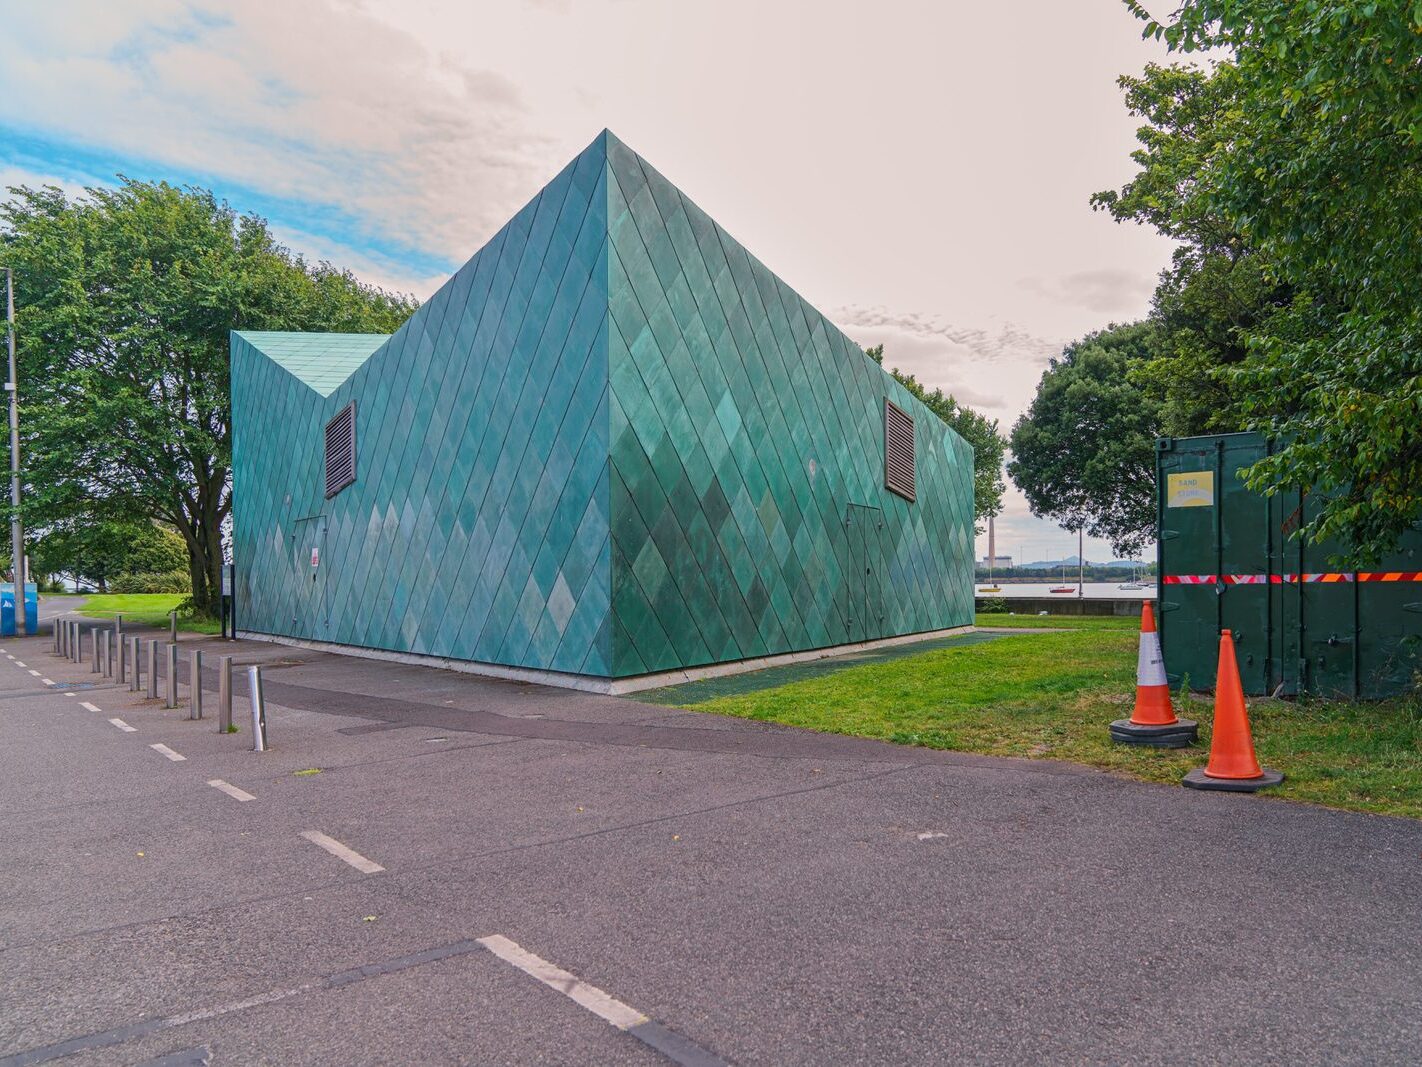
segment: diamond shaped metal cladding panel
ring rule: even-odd
[[[601,677],[621,677],[971,624],[972,456],[967,445],[680,192],[610,133],[603,133],[523,209],[392,337],[233,333],[234,546],[241,625],[253,631],[395,651]],[[326,499],[324,428],[351,401],[359,401],[353,483]],[[909,418],[907,494],[888,491],[896,465],[888,453],[890,405]]]

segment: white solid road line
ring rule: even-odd
[[[185,761],[186,757],[162,743],[152,743],[149,747],[163,755],[171,761]]]
[[[217,789],[232,798],[240,802],[252,801],[256,799],[253,795],[221,779],[208,780],[208,785]]]
[[[125,732],[136,732],[136,728],[129,725],[120,718],[110,718],[108,721],[113,725]]]
[[[628,1030],[651,1021],[646,1016],[608,994],[519,946],[500,934],[478,939],[488,950],[553,989],[567,996],[575,1002],[620,1030]]]
[[[89,702],[85,701],[80,702],[80,706],[94,713],[101,713],[101,709]]]
[[[384,867],[364,857],[340,842],[318,831],[308,830],[300,833],[302,837],[364,873],[371,874],[384,871]]]

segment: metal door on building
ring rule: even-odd
[[[885,636],[881,559],[882,512],[877,507],[850,503],[846,508],[845,527],[848,547],[847,616],[849,640],[856,643]]]
[[[327,618],[324,575],[327,563],[324,557],[327,520],[325,516],[313,516],[296,520],[292,536],[292,557],[294,577],[292,604],[292,636],[320,639],[326,638]]]

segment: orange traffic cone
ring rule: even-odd
[[[1110,727],[1110,735],[1115,742],[1160,747],[1185,747],[1197,739],[1197,723],[1177,718],[1173,709],[1151,602],[1144,601],[1142,611],[1138,658],[1136,700],[1132,718],[1114,721]]]
[[[1223,630],[1221,634],[1216,685],[1214,719],[1210,756],[1206,767],[1189,772],[1182,783],[1188,787],[1199,789],[1249,792],[1281,783],[1285,778],[1282,773],[1261,767],[1255,755],[1233,640],[1230,630]]]

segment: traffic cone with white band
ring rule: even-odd
[[[1117,720],[1110,725],[1110,734],[1113,740],[1120,743],[1176,748],[1188,746],[1197,739],[1197,723],[1178,718],[1172,709],[1169,690],[1151,601],[1143,602],[1138,658],[1136,701],[1134,711],[1130,719]]]

